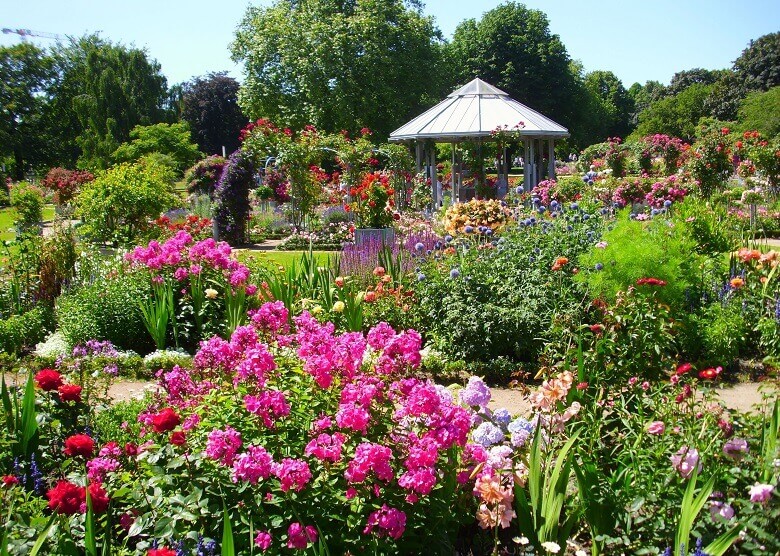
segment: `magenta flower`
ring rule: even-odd
[[[774,487],[773,485],[756,483],[754,486],[750,487],[749,492],[751,502],[761,503],[763,504],[767,502],[771,497]]]
[[[315,543],[318,538],[318,533],[316,528],[312,526],[304,526],[297,522],[292,522],[288,528],[288,536],[287,547],[293,549],[305,549],[310,542]]]
[[[233,482],[244,481],[255,484],[261,479],[265,479],[270,476],[272,469],[273,461],[272,457],[263,447],[257,446],[250,446],[246,452],[238,456],[233,463]]]
[[[254,542],[256,546],[260,548],[263,552],[267,551],[270,547],[272,542],[272,538],[269,532],[265,531],[259,531],[256,536]]]
[[[688,479],[693,473],[695,469],[700,472],[702,468],[702,464],[700,461],[698,452],[695,448],[691,448],[687,446],[683,446],[676,454],[670,457],[670,459],[674,468],[683,478]]]
[[[749,451],[748,442],[742,438],[734,437],[724,443],[722,450],[725,456],[734,461],[741,461]]]
[[[660,435],[664,433],[665,429],[665,424],[661,421],[654,421],[646,424],[646,431],[650,434],[656,435]]]
[[[403,535],[406,523],[406,514],[402,511],[383,504],[382,508],[370,514],[366,526],[363,531],[364,534],[369,534],[376,529],[377,536],[388,536],[397,540]]]
[[[212,430],[209,434],[205,454],[208,458],[218,461],[226,466],[232,466],[237,450],[241,447],[242,442],[240,433],[228,425],[224,431],[217,429]]]

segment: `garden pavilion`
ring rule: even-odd
[[[546,149],[548,165],[546,175],[553,179],[555,174],[554,144],[556,139],[562,139],[570,135],[567,129],[538,112],[511,98],[509,94],[477,78],[451,93],[447,98],[391,133],[390,141],[415,142],[417,171],[423,171],[431,180],[435,206],[440,206],[442,200],[437,186],[436,163],[436,142],[452,142],[452,159],[451,188],[453,201],[461,200],[462,168],[457,162],[457,144],[467,141],[476,142],[479,153],[483,142],[494,140],[492,133],[501,129],[511,132],[512,136],[522,142],[524,167],[524,190],[529,191],[539,182],[544,172],[542,161]],[[509,149],[505,148],[497,164],[499,197],[507,192],[509,171],[511,164]]]

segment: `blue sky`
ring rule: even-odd
[[[667,83],[676,71],[698,67],[717,69],[729,67],[751,39],[780,30],[780,3],[776,0],[750,0],[744,3],[722,0],[546,0],[529,0],[524,3],[547,14],[552,32],[560,35],[571,57],[581,61],[587,71],[600,69],[613,71],[627,86],[652,79]],[[104,38],[145,48],[159,63],[171,84],[213,71],[226,70],[240,80],[242,70],[230,60],[228,47],[236,27],[250,2],[245,0],[130,0],[123,2],[108,0],[28,0],[24,2],[0,0],[0,27],[21,28],[73,36],[99,30]],[[498,0],[427,0],[424,12],[433,16],[446,37],[450,38],[458,23],[467,18],[478,18],[486,11],[502,3]],[[18,42],[18,35],[0,33],[0,46]],[[45,45],[52,41],[33,39],[36,44]],[[268,5],[270,0],[251,2],[256,5]]]

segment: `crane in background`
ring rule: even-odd
[[[60,41],[64,39],[64,37],[58,34],[19,28],[20,29],[2,28],[2,34],[18,34],[24,42],[29,37],[38,37]]]

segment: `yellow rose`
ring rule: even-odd
[[[345,304],[341,301],[338,301],[334,303],[333,308],[333,312],[339,313],[343,312],[345,308]]]

